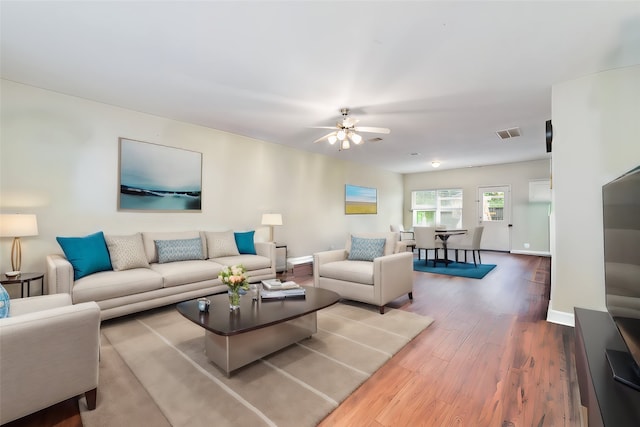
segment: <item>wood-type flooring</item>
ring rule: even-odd
[[[482,251],[482,261],[499,266],[481,280],[416,272],[412,303],[405,297],[399,298],[388,306],[431,316],[436,321],[419,335],[369,379],[321,423],[321,427],[337,426],[380,427],[403,426],[541,427],[580,426],[580,406],[574,359],[574,329],[545,321],[549,298],[550,258]],[[45,426],[78,427],[82,424],[74,398],[7,425],[14,426]],[[312,284],[312,277],[294,277],[301,284]]]

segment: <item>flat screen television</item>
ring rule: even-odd
[[[604,185],[602,189],[603,201],[604,255],[606,306],[623,339],[628,351],[605,350],[615,379],[640,391],[640,165],[620,177]]]

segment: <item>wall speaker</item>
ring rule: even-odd
[[[552,147],[553,131],[552,124],[551,120],[547,120],[546,123],[546,134],[545,132],[546,140],[546,152],[548,153],[552,152]]]

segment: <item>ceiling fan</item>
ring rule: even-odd
[[[350,148],[350,141],[357,145],[364,143],[362,136],[358,133],[372,133],[389,134],[391,129],[378,127],[366,127],[356,126],[359,120],[348,117],[349,113],[349,108],[342,108],[340,112],[343,116],[342,120],[338,121],[335,127],[327,126],[320,126],[314,128],[329,129],[335,129],[332,131],[313,142],[316,143],[326,140],[332,145],[339,141],[339,151],[345,150]],[[374,138],[370,141],[380,141],[382,138]]]

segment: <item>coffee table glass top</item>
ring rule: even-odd
[[[206,297],[212,302],[208,313],[201,313],[198,309],[197,300],[190,300],[176,304],[177,310],[188,319],[209,331],[219,335],[228,336],[234,335],[269,326],[309,314],[336,303],[341,298],[337,293],[324,289],[312,287],[305,287],[307,295],[303,298],[290,298],[274,300],[266,300],[254,302],[249,295],[245,295],[240,298],[240,310],[229,311],[229,299],[226,293]]]

